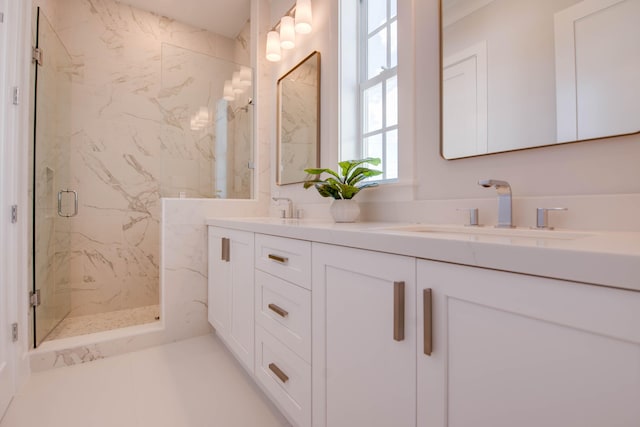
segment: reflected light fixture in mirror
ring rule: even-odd
[[[231,79],[224,82],[223,93],[223,99],[228,102],[231,102],[235,100],[252,85],[252,71],[250,67],[241,65],[240,68],[233,72],[232,73]]]
[[[240,85],[246,88],[252,85],[252,75],[251,68],[246,66],[241,66],[240,73],[239,78],[240,76]]]
[[[242,93],[245,88],[241,83],[240,78],[240,73],[239,71],[235,71],[232,75],[232,88],[235,95]]]
[[[311,0],[297,0],[293,7],[289,9],[276,25],[267,33],[266,55],[266,59],[272,62],[277,62],[281,60],[282,56],[282,50],[289,50],[295,48],[295,38],[296,34],[309,34],[312,30],[312,15]]]
[[[223,95],[223,99],[227,101],[232,101],[235,99],[231,80],[226,80],[224,84]]]

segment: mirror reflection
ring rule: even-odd
[[[319,167],[319,133],[320,53],[315,51],[278,80],[278,150],[277,181],[278,185],[297,183],[304,181],[307,176],[303,169]]]
[[[442,22],[442,156],[451,159],[639,132],[640,127],[640,33],[637,18],[640,14],[640,0],[441,0]]]

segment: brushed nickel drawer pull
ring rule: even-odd
[[[288,262],[288,258],[272,254],[269,254],[268,257],[270,259],[278,262],[284,264]]]
[[[230,239],[228,238],[223,237],[221,240],[221,260],[227,262],[231,261],[230,260]]]
[[[277,305],[272,303],[270,303],[269,305],[268,303],[268,308],[273,311],[277,314],[284,318],[288,316],[288,312]]]
[[[427,288],[423,290],[423,326],[424,354],[430,356],[433,350],[432,333],[432,289]]]
[[[400,281],[398,282],[394,282],[394,318],[393,339],[396,341],[404,341],[405,317],[405,281]]]
[[[276,364],[272,363],[271,362],[268,366],[271,371],[284,383],[286,383],[289,379],[289,378]]]

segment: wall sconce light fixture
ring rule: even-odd
[[[312,21],[311,0],[297,0],[296,4],[295,13],[295,29],[297,33],[302,34],[309,34],[312,30]]]
[[[309,34],[312,30],[312,17],[311,0],[297,0],[296,3],[267,34],[266,53],[266,59],[272,62],[277,62],[281,60],[282,56],[282,50],[287,50],[295,48],[295,41],[296,33],[301,34]]]

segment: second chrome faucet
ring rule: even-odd
[[[513,228],[512,219],[512,199],[511,188],[509,182],[491,179],[483,180],[478,181],[478,184],[486,188],[495,187],[498,194],[498,222],[496,227],[501,228]]]

